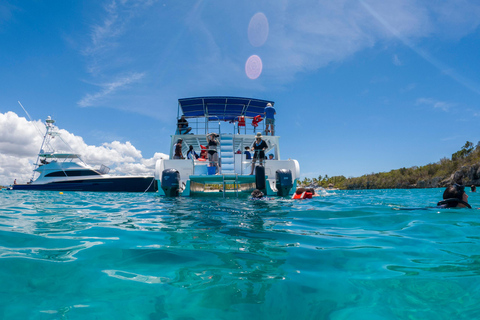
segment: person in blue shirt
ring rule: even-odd
[[[265,118],[266,130],[265,134],[268,135],[268,132],[271,132],[272,137],[274,135],[275,117],[276,111],[274,107],[273,107],[271,103],[267,103],[264,114],[265,114]]]
[[[180,119],[178,119],[177,127],[179,135],[180,134],[185,134],[189,133],[192,129],[192,128],[188,126],[188,122],[183,114]]]
[[[244,153],[246,156],[246,160],[250,160],[252,158],[251,156],[250,149],[249,147],[245,147],[245,149]]]

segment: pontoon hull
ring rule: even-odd
[[[156,182],[153,177],[116,177],[114,178],[105,178],[82,180],[59,181],[43,184],[22,184],[12,185],[12,190],[29,190],[64,191],[80,191],[103,192],[156,192]]]

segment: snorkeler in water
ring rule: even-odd
[[[443,200],[437,203],[438,208],[471,208],[470,204],[468,204],[468,196],[464,190],[465,186],[454,183],[453,185],[447,187],[443,194]]]
[[[449,186],[444,190],[443,196],[443,200],[439,201],[435,207],[422,207],[400,208],[391,208],[397,210],[422,210],[437,209],[460,208],[467,208],[472,209],[471,205],[468,202],[468,195],[465,193],[464,186],[456,183]]]
[[[265,196],[265,195],[261,190],[257,189],[255,189],[251,194],[251,199],[254,200],[269,200],[269,198]]]
[[[297,188],[293,196],[292,195],[292,199],[310,199],[310,198],[319,196],[315,191],[315,189],[313,188],[306,188],[301,187]]]

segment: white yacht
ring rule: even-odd
[[[62,139],[59,133],[54,120],[48,117],[45,124],[46,128],[46,132],[37,159],[33,175],[31,181],[25,184],[16,184],[12,185],[11,189],[16,190],[43,190],[66,191],[92,191],[115,192],[152,192],[156,191],[156,183],[153,176],[149,177],[137,176],[114,176],[108,174],[109,168],[103,165],[99,169],[95,169],[87,165],[81,158],[79,154],[73,153],[56,152],[51,142],[53,138]]]
[[[170,153],[170,159],[161,159],[156,162],[155,173],[159,194],[166,196],[192,196],[204,194],[238,195],[240,193],[250,193],[257,188],[268,196],[285,196],[292,195],[296,189],[298,180],[300,176],[300,170],[298,162],[292,159],[283,159],[280,154],[279,136],[266,134],[264,116],[267,103],[274,105],[273,101],[248,98],[219,96],[221,97],[202,97],[179,99],[177,118],[180,122],[182,118],[188,122],[188,129],[179,132],[178,126],[175,134],[171,136]],[[245,147],[251,147],[259,133],[268,146],[264,152],[267,157],[273,155],[273,159],[264,160],[262,166],[257,158],[256,167],[252,176],[252,160],[247,158]],[[217,137],[218,144],[215,148],[218,156],[218,162],[208,160],[204,155],[198,159],[187,159],[186,155],[191,145],[197,154],[206,154],[208,147],[207,135],[213,134]],[[182,153],[185,159],[175,159],[175,144],[182,138]]]

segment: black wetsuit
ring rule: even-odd
[[[216,152],[217,142],[214,140],[209,140],[208,145],[209,149],[210,149],[210,146],[214,146],[216,147],[211,149],[213,150],[209,150],[208,151],[209,154],[214,155],[217,151]]]
[[[453,208],[458,206],[458,204],[462,204],[471,209],[471,206],[466,202],[465,201],[454,198],[450,198],[452,199],[445,199],[437,203],[437,208]]]
[[[255,141],[253,145],[254,153],[253,159],[264,159],[265,157],[264,149],[268,148],[268,147],[267,143],[263,140],[261,140],[259,144]]]

